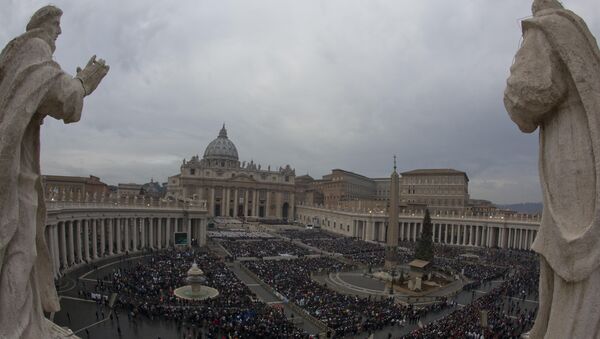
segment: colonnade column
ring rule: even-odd
[[[124,246],[124,251],[129,252],[130,250],[130,236],[131,218],[125,218],[124,221],[124,237],[125,241]]]
[[[74,246],[73,225],[73,221],[67,221],[68,235],[68,259],[67,261],[69,266],[73,265],[75,260],[74,255]]]
[[[404,222],[400,222],[400,240],[403,241],[404,239]],[[384,241],[387,241],[387,239],[384,239]]]
[[[76,261],[78,263],[83,263],[82,246],[83,245],[81,239],[82,238],[81,231],[81,224],[82,220],[77,220],[76,223],[76,231],[75,235],[76,235],[75,243],[77,256]]]
[[[100,256],[104,256],[104,255],[106,251],[106,219],[100,219],[101,239],[100,237],[101,243],[101,247]]]
[[[365,240],[374,240],[372,239],[373,231],[372,226],[368,220],[366,223],[366,235]]]
[[[114,225],[113,218],[108,218],[110,219],[106,219],[106,225],[108,228],[108,233],[107,231],[108,239],[108,255],[112,255],[113,254],[114,232],[113,227]]]
[[[510,228],[509,230],[510,242],[510,248],[516,248],[516,231],[514,228]]]
[[[413,242],[416,242],[417,238],[417,230],[418,228],[417,223],[411,223],[412,233],[412,238]]]
[[[271,197],[271,192],[267,190],[266,193],[266,200],[265,213],[265,217],[269,217],[270,216],[271,202],[270,195]]]
[[[116,226],[115,224],[116,230],[116,253],[119,254],[121,253],[122,249],[122,218],[116,218],[115,220]]]
[[[149,246],[150,248],[154,248],[155,246],[154,240],[155,224],[155,218],[151,217],[149,219],[148,217],[148,222],[149,240]]]
[[[64,220],[63,222],[59,222],[59,234],[60,256],[61,262],[63,267],[68,267],[67,262],[66,241],[66,235],[65,230],[66,226]]]
[[[253,193],[253,200],[252,204],[253,208],[252,207],[253,211],[252,215],[258,217],[259,207],[259,194],[258,190],[255,189]]]
[[[477,225],[475,231],[476,232],[475,239],[475,246],[480,246],[483,244],[481,244],[482,242],[480,238],[481,232],[481,226]]]
[[[89,228],[89,224],[90,220],[86,218],[83,222],[84,252],[84,257],[87,262],[91,261],[90,255]]]
[[[162,230],[163,218],[158,218],[157,221],[158,225],[157,230],[157,247],[158,249],[162,249]]]
[[[523,249],[524,247],[523,243],[524,237],[524,231],[523,229],[519,229],[519,249]]]
[[[138,218],[132,218],[133,224],[133,246],[132,251],[137,251],[138,249]]]
[[[168,217],[167,216],[167,220],[165,234],[165,247],[167,247],[167,249],[170,245],[170,236],[171,232],[170,227],[171,229],[172,218]]]
[[[188,247],[191,247],[191,234],[192,222],[192,218],[188,218],[187,229],[187,235],[188,243]]]
[[[94,259],[98,258],[97,243],[97,219],[93,219],[91,220],[92,226],[92,258]]]

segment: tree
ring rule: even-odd
[[[425,214],[423,221],[423,227],[421,236],[417,243],[415,251],[415,259],[418,259],[428,261],[432,261],[434,256],[433,241],[432,224],[429,211],[430,210],[426,209]]]

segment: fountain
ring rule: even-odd
[[[188,300],[204,300],[214,298],[220,293],[215,289],[202,284],[205,283],[206,279],[202,270],[198,267],[196,263],[193,263],[191,268],[187,272],[188,278],[187,276],[186,282],[190,285],[186,285],[178,288],[173,292],[177,297]]]

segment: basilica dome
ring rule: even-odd
[[[211,142],[209,144],[206,148],[204,154],[204,159],[209,160],[229,160],[238,161],[238,153],[236,147],[232,141],[228,139],[226,130],[224,124],[218,137]]]

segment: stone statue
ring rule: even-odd
[[[532,7],[533,17],[522,22],[523,42],[513,64],[504,97],[505,106],[511,118],[523,132],[530,133],[540,128],[539,170],[544,200],[544,209],[540,229],[532,247],[540,256],[540,304],[535,324],[529,335],[532,338],[600,338],[600,294],[598,290],[600,283],[600,51],[594,38],[582,19],[555,0],[535,0]]]
[[[43,312],[59,311],[59,304],[53,280],[52,266],[44,236],[46,214],[39,162],[40,126],[45,116],[61,119],[66,123],[77,122],[80,118],[84,97],[92,93],[109,70],[103,60],[96,61],[94,56],[84,69],[79,70],[75,78],[64,72],[52,58],[56,39],[61,32],[60,23],[62,11],[54,6],[46,6],[34,13],[26,27],[26,32],[9,42],[0,55],[0,188],[0,279],[0,338],[52,338]]]

